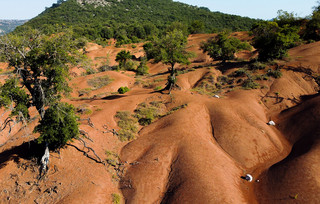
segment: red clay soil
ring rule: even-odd
[[[40,179],[38,160],[45,150],[33,140],[39,136],[31,132],[38,119],[25,128],[18,124],[8,137],[8,126],[0,139],[0,203],[112,203],[112,196],[120,195],[122,203],[311,203],[320,203],[320,157],[319,125],[320,119],[320,97],[317,93],[317,84],[303,72],[298,72],[291,67],[313,67],[318,64],[320,43],[299,46],[290,51],[291,61],[280,61],[283,77],[259,82],[265,87],[261,89],[247,90],[236,87],[231,90],[224,89],[218,94],[220,98],[199,94],[193,90],[210,74],[214,75],[214,80],[235,70],[242,67],[241,63],[235,64],[226,73],[221,73],[219,63],[215,63],[199,50],[199,43],[214,35],[192,35],[189,39],[190,50],[197,54],[189,66],[177,66],[181,71],[197,67],[188,72],[179,75],[177,83],[180,88],[173,91],[171,96],[152,90],[158,86],[164,87],[168,73],[166,65],[149,63],[151,75],[135,78],[134,72],[120,72],[110,71],[84,76],[77,75],[69,82],[75,91],[65,100],[82,110],[80,130],[89,134],[83,140],[90,149],[86,148],[81,141],[75,140],[58,153],[50,152],[49,172]],[[140,126],[137,138],[129,142],[121,142],[112,131],[120,131],[115,116],[118,111],[134,111],[140,103],[147,103],[160,101],[166,112],[179,107],[147,126]],[[122,49],[130,49],[132,53],[141,54],[141,44],[136,47],[116,48],[112,45],[105,48],[92,44],[87,48],[88,56],[97,64],[101,63],[101,57],[108,55],[111,65],[115,64],[115,55]],[[114,80],[100,89],[94,89],[87,83],[90,79],[107,75]],[[121,167],[115,168],[105,161],[110,157],[106,151],[119,155]],[[128,86],[131,90],[122,96],[115,93],[120,86]],[[251,40],[246,33],[236,33],[235,36],[243,40]],[[253,175],[253,181],[249,182],[241,178],[247,174]],[[247,60],[257,53],[253,52],[241,55]],[[80,90],[90,90],[85,96],[78,95]],[[271,120],[275,121],[275,127],[266,124]],[[0,120],[4,121],[5,115]]]

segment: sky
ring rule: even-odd
[[[207,7],[212,11],[218,11],[223,13],[232,14],[243,16],[268,20],[277,17],[277,11],[281,9],[282,10],[296,13],[299,17],[304,17],[312,13],[312,7],[317,5],[317,0],[173,0],[192,5]],[[44,11],[46,7],[50,7],[52,4],[57,2],[57,0],[0,0],[0,19],[30,19],[35,17],[43,11]]]

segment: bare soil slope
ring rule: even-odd
[[[77,109],[81,118],[81,131],[87,133],[87,137],[72,142],[58,153],[51,152],[49,171],[44,177],[39,178],[39,167],[37,159],[43,154],[43,147],[35,143],[36,134],[31,133],[36,120],[25,128],[17,125],[9,136],[8,127],[2,132],[0,150],[0,203],[112,203],[116,196],[121,196],[121,203],[300,203],[319,203],[320,183],[319,143],[320,97],[317,93],[319,87],[306,71],[309,67],[317,75],[320,43],[315,43],[294,48],[290,52],[291,61],[279,61],[282,77],[277,79],[267,76],[265,80],[255,80],[262,88],[245,90],[241,86],[245,78],[232,78],[230,74],[248,64],[248,62],[231,62],[224,65],[213,61],[199,49],[199,43],[214,35],[191,35],[189,39],[189,49],[197,54],[190,65],[177,67],[180,72],[177,83],[181,88],[173,91],[171,95],[155,91],[155,87],[164,87],[168,74],[166,65],[149,63],[150,75],[136,78],[134,72],[109,71],[83,76],[74,68],[74,76],[70,83],[75,91],[65,101],[73,104]],[[121,142],[116,135],[121,130],[116,123],[120,120],[115,117],[118,111],[129,111],[132,115],[143,104],[157,104],[161,115],[149,125],[141,126],[133,141]],[[116,48],[111,45],[104,48],[91,44],[86,50],[97,68],[108,61],[109,65],[116,65],[115,56],[121,49],[128,49],[138,57],[143,54],[141,45]],[[103,79],[106,75],[112,80],[98,88],[89,83],[93,79]],[[241,53],[237,56],[247,61],[258,53]],[[131,90],[123,95],[116,93],[120,86],[128,86]],[[241,40],[251,40],[246,33],[235,33]],[[253,175],[253,181],[249,182],[241,178],[247,174]],[[256,77],[274,66],[269,66],[265,70],[252,73]],[[275,121],[275,127],[266,124],[271,120]]]

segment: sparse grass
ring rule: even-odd
[[[87,82],[88,84],[96,89],[102,88],[103,87],[109,84],[114,80],[112,79],[107,75],[104,76],[99,77],[95,77],[93,78],[88,80]]]
[[[281,77],[282,75],[281,71],[279,70],[281,69],[274,69],[276,70],[269,69],[267,72],[267,76],[269,76],[277,79]]]
[[[137,118],[133,117],[129,111],[118,111],[115,116],[115,117],[119,119],[117,123],[120,128],[121,128],[118,133],[118,138],[119,136],[120,141],[129,141],[134,139],[138,130],[138,122]]]
[[[111,151],[106,150],[108,151],[105,152],[107,157],[106,160],[107,164],[112,165],[110,166],[116,167],[119,162],[119,158],[118,154],[115,153]]]
[[[183,74],[197,70],[194,68],[189,69],[177,70],[176,76],[177,74],[177,76]]]
[[[256,83],[253,79],[249,78],[245,80],[244,79],[244,83],[243,81],[242,87],[247,90],[252,89],[256,89],[260,88],[260,84]]]
[[[267,66],[267,64],[257,61],[255,61],[255,62],[249,65],[248,68],[253,71],[260,70],[264,70]]]
[[[155,101],[148,104],[144,103],[139,104],[135,110],[134,113],[135,111],[134,118],[135,116],[138,120],[139,124],[145,126],[150,124],[156,119],[161,116],[161,110],[160,110],[162,102],[158,101]]]
[[[185,108],[189,105],[187,104],[183,104],[179,106],[173,108],[165,114],[165,116],[169,115],[183,108]]]
[[[230,74],[229,77],[244,77],[248,75],[249,74],[247,69],[243,68],[241,68],[237,70]]]
[[[86,89],[82,89],[78,91],[78,94],[81,95],[88,95],[92,92],[92,88],[84,88]]]
[[[153,89],[156,91],[158,91],[162,89],[162,87],[160,86],[158,86]]]
[[[113,193],[112,194],[112,203],[115,204],[120,204],[121,200],[121,196],[119,194]]]
[[[93,113],[94,112],[90,109],[88,104],[83,104],[79,106],[76,108],[76,111],[81,114],[84,114],[89,115]]]

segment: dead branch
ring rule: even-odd
[[[104,133],[113,133],[114,136],[118,136],[118,132],[114,129],[109,129],[107,125],[105,125],[107,124],[103,125],[103,128],[107,131],[101,131]]]
[[[89,137],[89,134],[85,131],[81,129],[79,131],[82,136],[84,136],[84,137],[92,142],[94,141]]]
[[[79,149],[78,147],[72,144],[68,144],[66,145],[74,147],[77,150],[83,153],[85,156],[94,161],[97,163],[99,163],[105,165],[105,164],[101,159],[96,153],[93,148],[87,146],[86,142],[81,138],[77,138],[77,140],[81,141],[83,144],[85,149],[86,147],[87,151]],[[93,157],[88,154],[90,151],[94,154],[96,158]]]

